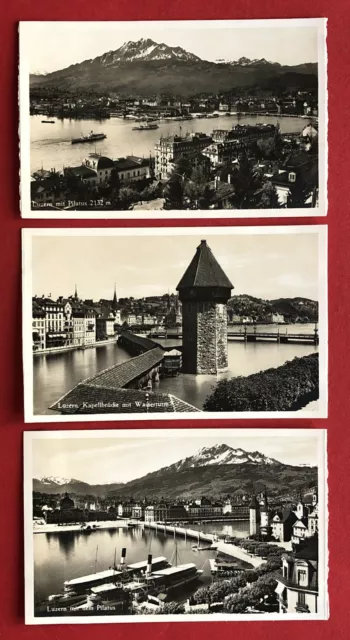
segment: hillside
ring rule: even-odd
[[[312,322],[318,321],[318,302],[305,298],[300,297],[292,298],[282,298],[271,300],[265,300],[244,294],[232,296],[228,303],[228,307],[233,314],[241,316],[248,316],[263,322],[270,313],[278,313],[284,316],[286,322],[290,321],[293,322],[297,321]]]
[[[179,47],[170,47],[162,43],[142,39],[136,42],[127,42],[118,49],[94,58],[48,74],[33,74],[30,78],[30,88],[52,88],[69,91],[80,91],[117,92],[121,94],[146,96],[168,93],[185,97],[201,93],[219,93],[241,88],[246,88],[263,85],[268,89],[275,87],[312,89],[317,87],[317,64],[312,63],[290,67],[260,60],[250,61],[250,64],[239,62],[210,62],[203,60]]]

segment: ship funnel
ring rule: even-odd
[[[126,554],[126,548],[122,548],[120,564],[123,565],[125,564]]]
[[[152,555],[150,554],[148,555],[147,564],[147,572],[146,570],[147,575],[150,575],[152,572]]]

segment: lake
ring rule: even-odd
[[[118,563],[123,546],[127,549],[126,564],[145,560],[150,552],[154,557],[165,556],[169,562],[175,563],[175,542],[172,535],[168,535],[160,532],[155,533],[139,527],[133,529],[125,528],[95,531],[89,534],[81,532],[42,533],[34,535],[34,594],[36,602],[42,601],[50,595],[61,591],[64,581],[107,569],[113,565],[115,554]],[[210,566],[207,560],[216,557],[216,552],[211,550],[198,552],[193,551],[192,546],[196,541],[176,537],[176,544],[179,564],[191,562],[204,571],[201,582],[193,585],[192,593],[200,586],[211,582]],[[239,537],[246,537],[249,533],[249,521],[223,524],[219,523],[203,524],[198,528],[202,531],[222,533]],[[236,565],[241,566],[238,559]]]
[[[101,154],[114,159],[131,155],[148,157],[154,154],[154,146],[161,136],[176,135],[184,135],[188,132],[197,132],[210,133],[216,128],[230,129],[235,124],[280,123],[281,133],[299,133],[309,121],[298,117],[282,117],[261,115],[257,116],[221,116],[217,118],[188,120],[180,122],[164,120],[159,121],[159,128],[155,130],[137,131],[132,130],[135,122],[118,118],[111,118],[103,121],[89,120],[82,120],[56,119],[54,124],[42,124],[43,117],[38,115],[30,117],[31,173],[43,168],[48,170],[52,168],[59,172],[64,167],[80,165],[89,153],[96,151]],[[72,139],[88,134],[91,130],[97,133],[105,133],[108,138],[91,144],[71,144]]]

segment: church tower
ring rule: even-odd
[[[269,517],[269,513],[266,488],[263,497],[263,501],[260,508],[260,531],[261,535],[267,537],[270,533]]]
[[[184,373],[209,374],[215,374],[227,370],[228,366],[227,335],[227,302],[230,297],[233,286],[215,258],[206,241],[202,240],[196,251],[195,255],[179,283],[177,289],[182,306],[182,325],[183,343],[182,368]]]
[[[260,506],[255,496],[252,497],[249,507],[249,511],[250,531],[249,529],[250,536],[255,535],[259,532],[258,526],[260,522]]]
[[[114,294],[112,304],[112,308],[115,312],[117,309],[118,303],[116,291],[116,283],[114,286]]]

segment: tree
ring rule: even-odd
[[[263,182],[261,172],[252,167],[247,155],[244,150],[239,157],[238,167],[232,171],[230,180],[231,184],[234,188],[234,193],[232,197],[232,203],[235,209],[252,209],[257,208],[259,200],[259,192],[262,187]]]
[[[126,209],[133,203],[139,201],[140,197],[139,198],[139,193],[135,190],[129,187],[122,187],[119,191],[119,203],[120,207],[122,210]]]
[[[164,193],[165,198],[164,207],[165,210],[170,210],[183,209],[184,207],[183,203],[184,191],[182,181],[174,177],[169,180],[169,181],[165,188]]]
[[[276,188],[270,181],[264,183],[258,194],[260,197],[260,201],[258,204],[258,208],[265,209],[279,209],[280,205]]]

